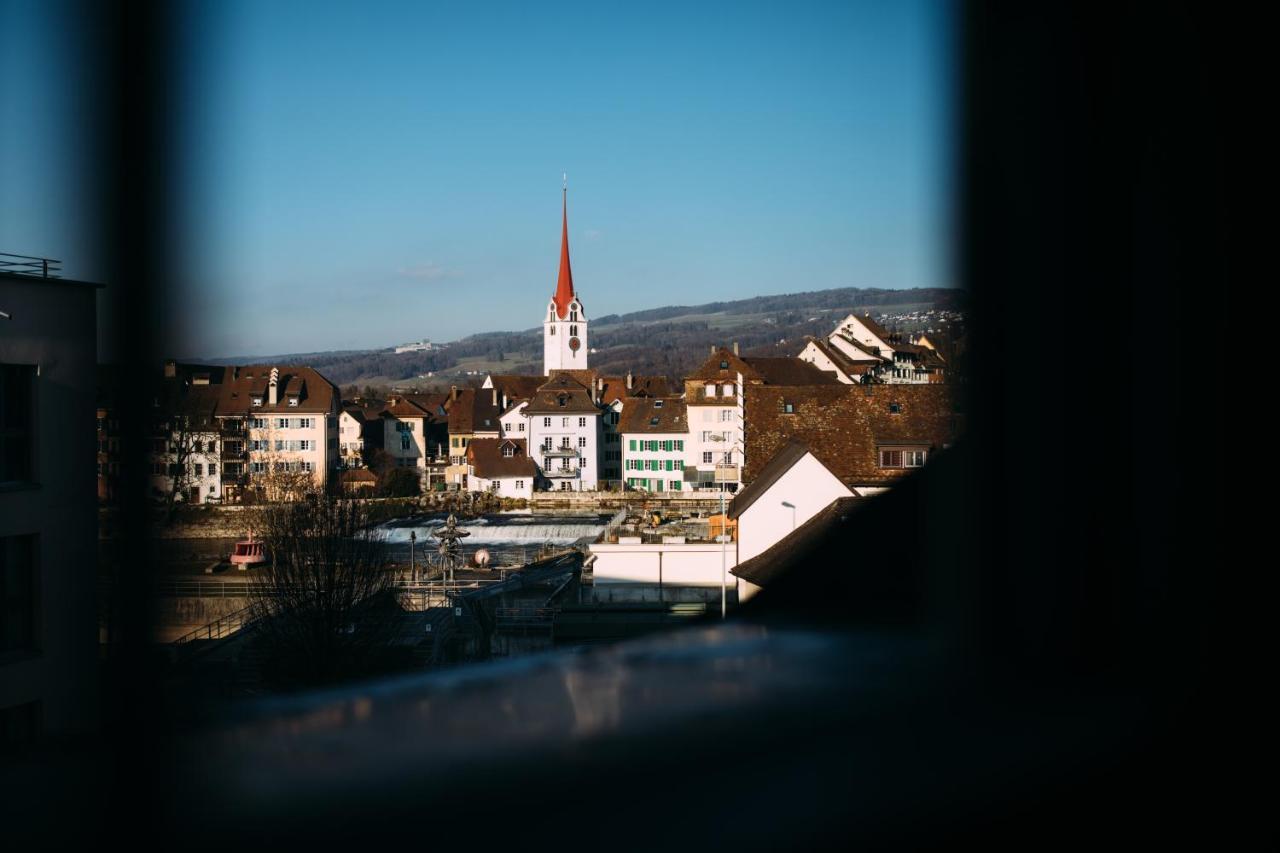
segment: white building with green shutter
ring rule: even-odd
[[[683,469],[686,443],[689,439],[687,414],[684,400],[679,397],[656,397],[652,398],[629,398],[624,401],[618,430],[621,434],[622,458],[622,474],[626,489],[655,493],[678,492],[685,490]]]

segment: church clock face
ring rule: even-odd
[[[570,338],[568,343],[569,347],[572,351],[577,352],[581,345],[580,341],[578,337],[575,336]]]

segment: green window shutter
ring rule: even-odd
[[[684,444],[683,440],[676,440],[676,448],[679,452],[684,450]]]
[[[680,491],[682,487],[681,482],[677,480],[673,480],[670,485],[672,490],[676,491]]]
[[[636,440],[632,439],[629,442],[629,448],[632,452],[636,450]]]

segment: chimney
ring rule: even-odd
[[[630,369],[626,375],[626,386],[627,390],[632,390],[633,386],[633,376]]]
[[[456,402],[458,398],[458,389],[456,385],[452,385],[451,388],[450,397],[451,401]]]
[[[270,372],[269,381],[269,404],[273,406],[278,405],[278,388],[279,372],[278,368],[273,367]]]
[[[166,359],[164,363],[164,377],[167,379],[171,379],[176,377],[176,361],[172,359]]]
[[[739,344],[735,341],[732,348],[735,356],[739,356]]]
[[[710,348],[710,353],[713,357],[716,354],[717,348],[715,345],[711,345]]]
[[[497,407],[499,403],[498,396],[498,390],[495,386],[492,390],[492,405]]]

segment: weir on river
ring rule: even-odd
[[[516,512],[488,514],[474,518],[458,518],[458,527],[469,532],[461,547],[466,560],[481,546],[490,552],[494,565],[517,565],[534,558],[539,548],[548,545],[565,546],[594,539],[606,526],[610,516],[597,514],[537,514]],[[426,556],[422,545],[431,543],[430,532],[443,526],[448,514],[442,512],[389,521],[379,526],[389,546],[395,550],[397,558],[407,560],[411,532],[416,532],[418,557]]]

